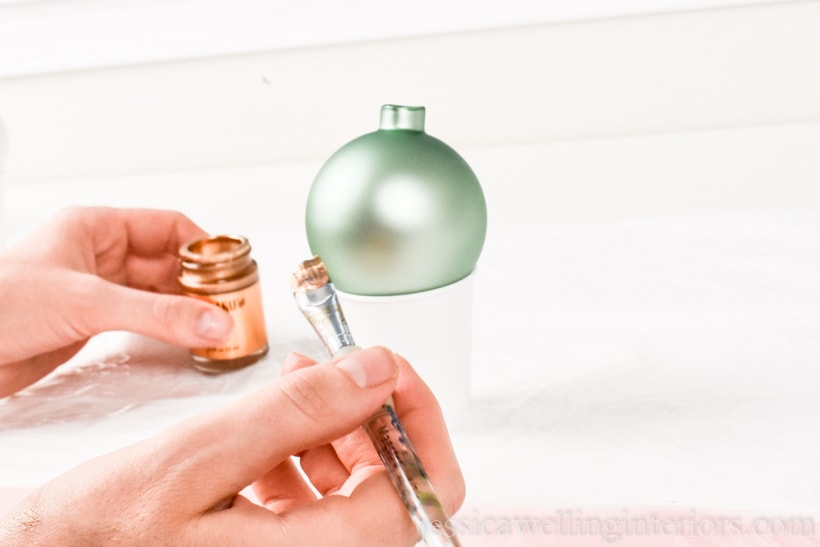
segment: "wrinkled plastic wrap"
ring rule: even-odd
[[[271,347],[267,356],[252,366],[225,374],[206,374],[192,367],[188,350],[129,333],[107,333],[92,343],[68,365],[58,368],[54,373],[31,386],[11,396],[0,399],[0,430],[23,429],[53,424],[90,422],[127,413],[139,407],[167,400],[192,400],[207,397],[215,399],[229,399],[273,380],[279,375],[279,365],[288,351],[302,347],[305,352],[315,351],[319,355],[319,344],[307,341],[303,344],[295,343],[288,347]]]

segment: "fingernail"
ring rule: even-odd
[[[396,375],[397,365],[393,354],[387,350],[381,349],[377,351],[360,351],[337,362],[336,366],[360,387],[371,387],[383,383]]]
[[[198,315],[195,332],[198,336],[213,340],[223,340],[229,335],[233,327],[233,322],[229,314],[217,310],[205,310]]]

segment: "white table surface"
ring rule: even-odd
[[[685,510],[733,510],[790,515],[820,515],[820,489],[815,474],[820,455],[818,387],[820,383],[820,214],[690,217],[497,229],[491,226],[475,281],[474,336],[472,379],[473,412],[451,431],[469,488],[465,511],[474,516],[503,508],[670,507]],[[67,366],[18,395],[0,400],[0,487],[34,487],[79,462],[144,437],[183,417],[225,402],[277,376],[280,362],[290,349],[321,356],[323,351],[291,300],[286,278],[309,253],[300,233],[283,232],[248,234],[261,269],[271,351],[262,363],[227,376],[206,377],[188,367],[186,351],[125,333],[110,333],[95,340]]]

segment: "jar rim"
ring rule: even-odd
[[[235,234],[219,234],[197,239],[184,244],[179,251],[180,258],[184,261],[199,265],[210,265],[233,261],[250,254],[250,244],[246,237]]]

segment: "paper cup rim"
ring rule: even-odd
[[[464,286],[470,284],[475,274],[475,269],[461,279],[443,286],[418,292],[393,295],[363,295],[345,292],[337,289],[337,293],[341,296],[350,301],[371,302],[398,302],[433,297],[451,292],[457,291]]]

